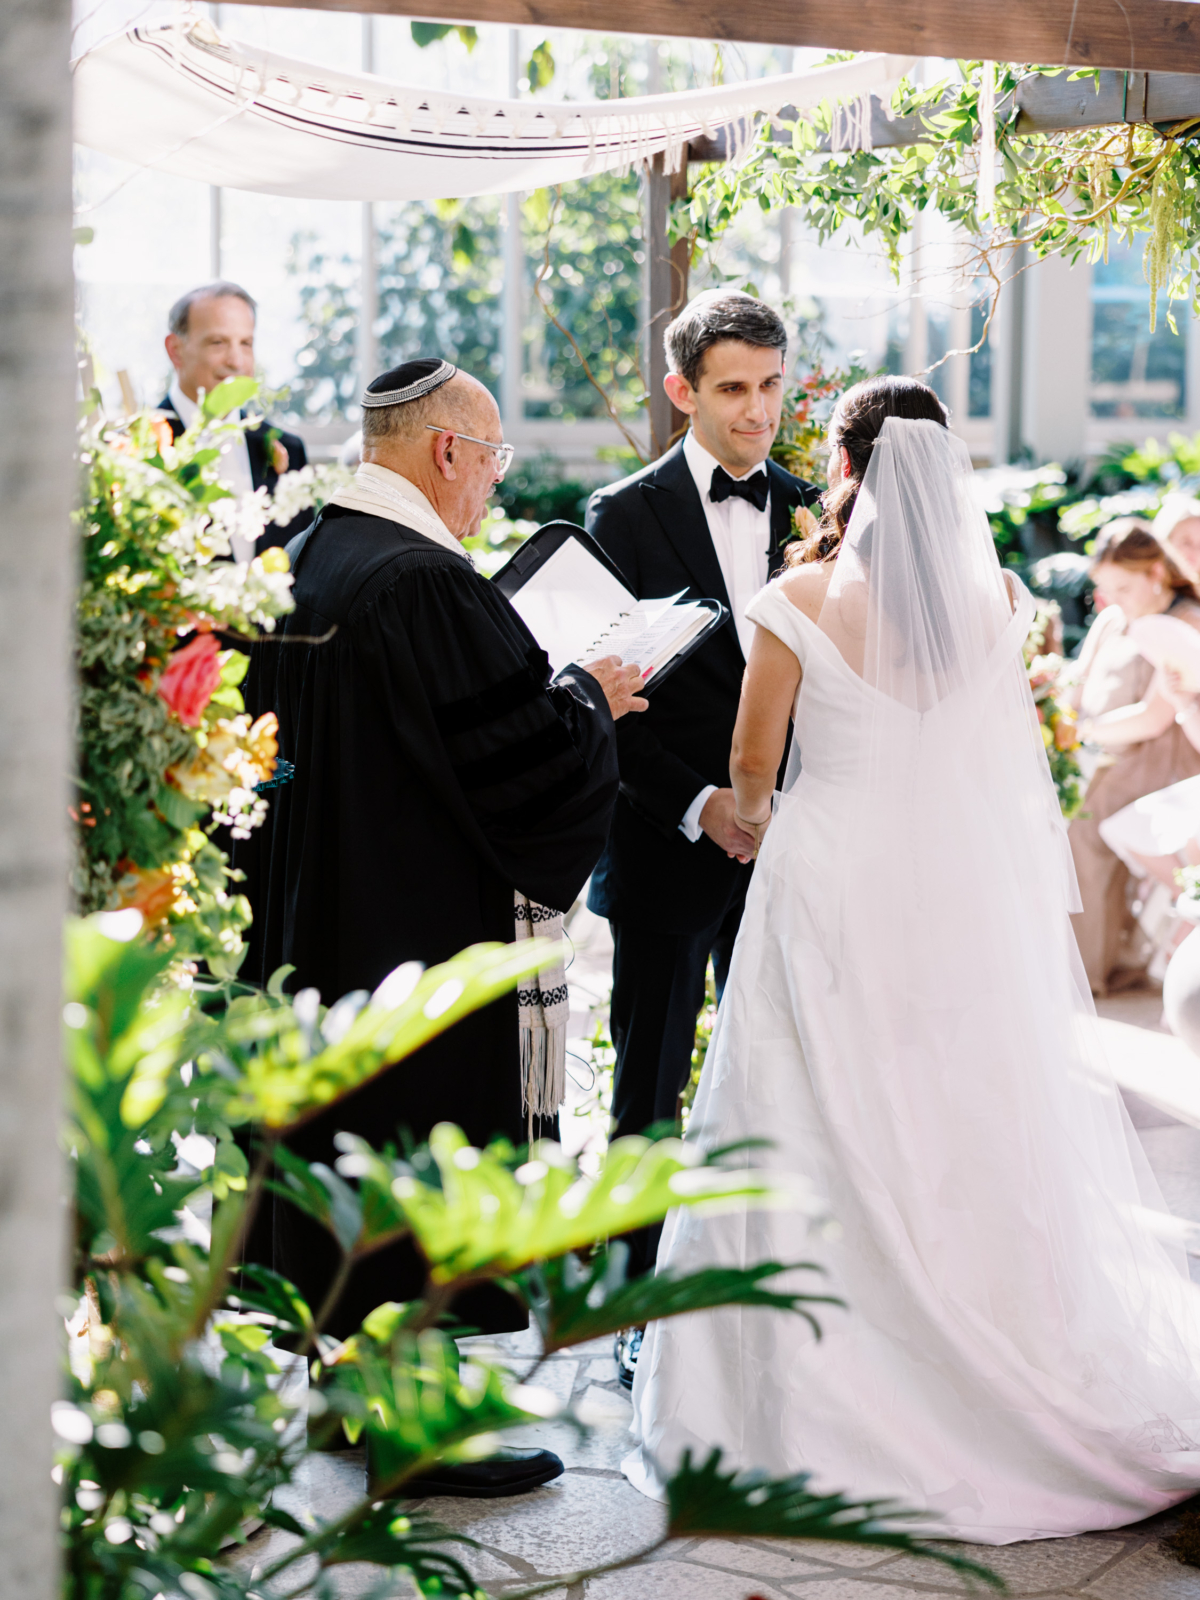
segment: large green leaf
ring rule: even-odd
[[[706,1164],[702,1151],[677,1139],[622,1138],[610,1145],[596,1179],[585,1178],[557,1144],[543,1140],[533,1147],[530,1160],[513,1174],[494,1152],[475,1150],[453,1124],[438,1124],[428,1143],[441,1173],[438,1189],[411,1174],[398,1173],[390,1185],[439,1284],[474,1275],[511,1275],[534,1261],[547,1259],[661,1220],[672,1207],[683,1204],[709,1211],[790,1203],[783,1181],[758,1171],[728,1169]]]
[[[720,1470],[721,1451],[715,1449],[701,1466],[693,1466],[691,1451],[685,1451],[680,1468],[666,1484],[669,1538],[709,1537],[819,1539],[903,1550],[941,1562],[957,1572],[1003,1591],[1005,1585],[990,1569],[922,1542],[898,1525],[917,1518],[928,1523],[932,1514],[908,1510],[888,1501],[855,1501],[838,1492],[818,1494],[809,1491],[810,1475],[804,1472],[775,1481],[762,1474]]]
[[[617,1332],[621,1329],[701,1309],[735,1305],[795,1312],[805,1318],[819,1339],[820,1327],[808,1306],[844,1304],[835,1296],[763,1287],[763,1281],[794,1270],[820,1271],[809,1262],[786,1266],[770,1261],[747,1269],[713,1268],[682,1276],[667,1269],[626,1282],[627,1247],[619,1241],[584,1265],[574,1253],[538,1264],[516,1275],[515,1282],[538,1325],[546,1354]]]
[[[520,979],[558,960],[560,947],[555,941],[536,939],[510,945],[479,944],[422,973],[416,962],[397,970],[330,1043],[320,1029],[328,1028],[337,1008],[309,1025],[297,1020],[294,1007],[271,1007],[260,997],[231,1005],[226,1031],[230,1040],[248,1048],[237,1089],[229,1102],[229,1114],[279,1130],[295,1125],[355,1089],[384,1066],[397,1062],[464,1017],[510,991]]]
[[[406,1325],[408,1307],[379,1307],[357,1336],[345,1342],[331,1359],[327,1395],[334,1408],[361,1418],[370,1441],[372,1488],[376,1494],[393,1493],[408,1479],[436,1463],[475,1460],[496,1452],[499,1430],[536,1421],[540,1414],[522,1405],[522,1391],[504,1370],[474,1363],[461,1372],[453,1339],[434,1328],[415,1334]]]
[[[232,377],[224,380],[205,396],[201,408],[203,415],[210,420],[222,419],[235,409],[239,409],[258,393],[260,383],[252,377]]]

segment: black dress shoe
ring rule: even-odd
[[[439,1496],[494,1498],[523,1494],[562,1475],[565,1467],[559,1457],[546,1449],[503,1448],[495,1455],[482,1461],[436,1466],[424,1475],[406,1481],[395,1489],[394,1497],[403,1499]]]
[[[633,1327],[621,1331],[616,1337],[614,1345],[614,1357],[616,1364],[618,1381],[625,1390],[632,1390],[637,1363],[643,1339],[644,1329],[640,1327]]]

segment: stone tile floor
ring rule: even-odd
[[[664,1512],[633,1489],[619,1472],[628,1444],[629,1400],[616,1383],[609,1340],[552,1357],[536,1380],[576,1403],[591,1425],[586,1438],[556,1421],[532,1426],[511,1442],[544,1445],[561,1455],[567,1470],[561,1479],[527,1496],[495,1501],[428,1500],[423,1509],[444,1525],[477,1541],[479,1549],[457,1552],[493,1596],[505,1596],[652,1545],[659,1536]],[[619,1572],[542,1591],[554,1600],[835,1600],[908,1600],[968,1593],[961,1579],[933,1564],[897,1554],[825,1543],[702,1539],[676,1542]],[[1103,1002],[1101,1023],[1141,1138],[1173,1215],[1200,1225],[1200,1063],[1162,1029],[1158,999],[1138,993]],[[1125,1529],[1061,1540],[1028,1542],[993,1550],[957,1548],[986,1562],[1005,1579],[1011,1596],[1082,1600],[1200,1600],[1200,1569],[1178,1564],[1161,1544],[1182,1513],[1177,1511]],[[584,913],[571,927],[578,951],[572,971],[572,1034],[586,1038],[589,1007],[607,997],[607,928]],[[362,1493],[364,1466],[360,1453],[319,1457],[296,1498],[322,1517],[334,1514]],[[598,1122],[595,1088],[580,1061],[563,1139],[574,1150],[596,1149]],[[527,1333],[483,1343],[520,1374],[536,1355],[536,1339]],[[337,1576],[339,1600],[361,1600],[377,1594],[375,1569],[347,1567]],[[288,1540],[283,1534],[263,1532],[250,1542],[239,1559],[258,1568]],[[412,1592],[402,1581],[390,1593],[401,1597]]]

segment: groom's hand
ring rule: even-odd
[[[753,859],[755,851],[755,839],[735,822],[735,800],[732,788],[719,788],[712,793],[701,810],[699,821],[702,831],[730,857],[745,863]]]

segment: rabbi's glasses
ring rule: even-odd
[[[496,462],[497,482],[503,479],[514,457],[516,447],[506,443],[498,444],[461,433],[456,430],[427,423],[426,430],[440,433],[453,432],[457,438],[479,444],[492,452]]]

